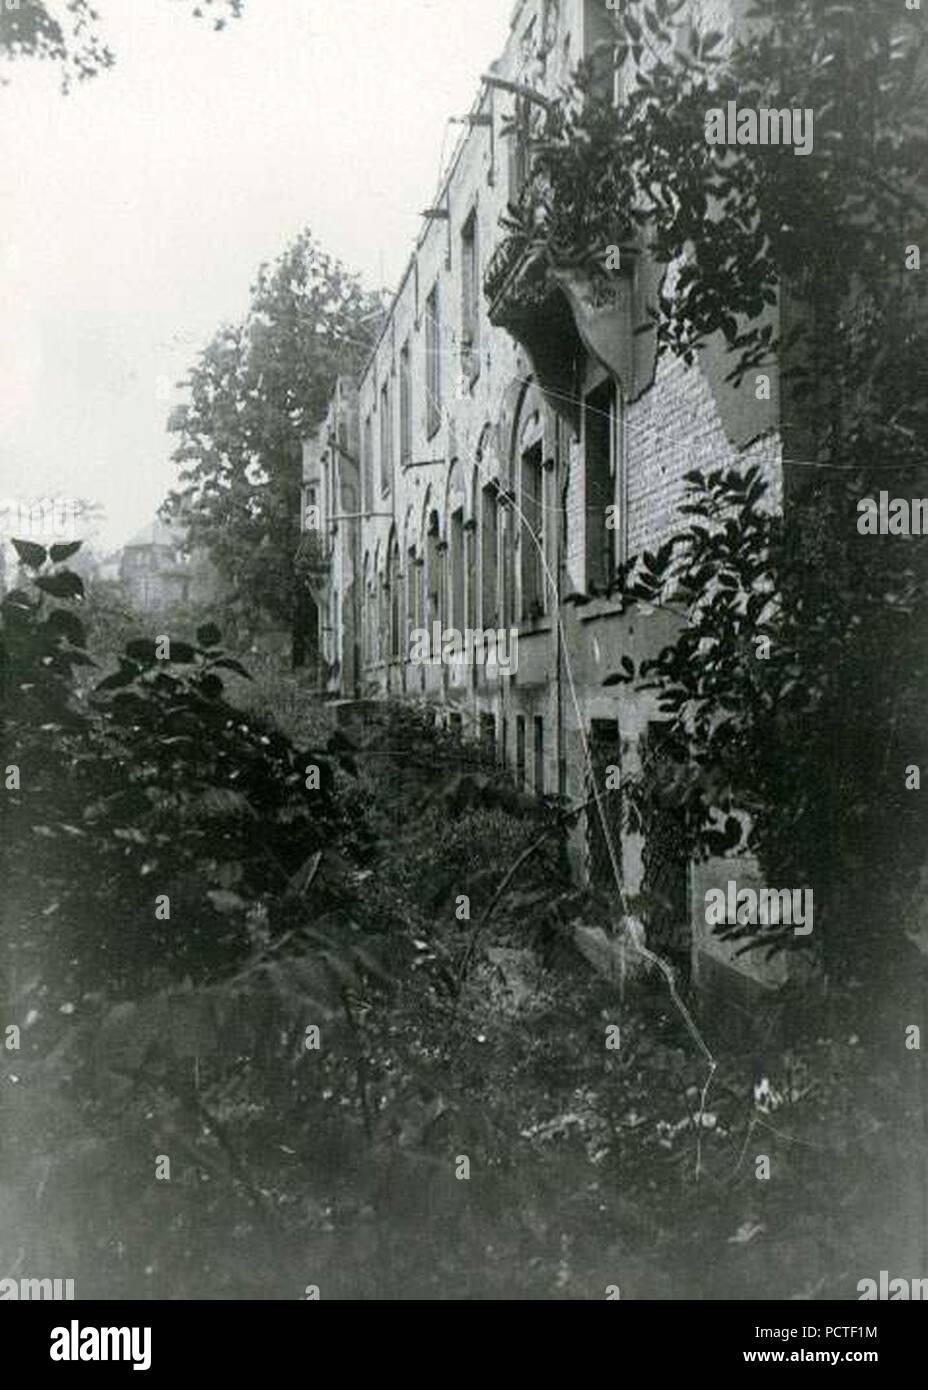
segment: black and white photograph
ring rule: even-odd
[[[0,1296],[5,1330],[42,1309],[28,1364],[119,1361],[158,1372],[160,1306],[286,1302],[619,1302],[603,1326],[665,1337],[683,1367],[698,1334],[714,1364],[872,1362],[890,1350],[873,1305],[928,1298],[928,617],[928,50],[927,0],[345,0],[0,0]],[[327,1318],[308,1309],[279,1325],[301,1339]]]

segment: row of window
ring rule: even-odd
[[[684,812],[669,803],[657,811],[643,845],[643,895],[648,901],[648,944],[687,976],[690,960],[690,867],[687,855]],[[623,840],[622,797],[613,773],[621,773],[623,757],[621,731],[617,718],[591,718],[587,730],[589,757],[585,796],[589,799],[595,786],[601,791],[596,804],[590,806],[586,818],[586,862],[590,883],[599,890],[610,892],[623,880],[622,846]],[[548,780],[545,753],[545,719],[541,716],[515,715],[515,749],[510,750],[508,717],[500,717],[498,742],[496,714],[485,711],[479,714],[479,735],[489,755],[502,764],[512,766],[518,787],[545,796],[556,789]],[[675,766],[681,754],[669,743],[665,722],[651,720],[638,744],[643,765]],[[562,760],[558,765],[556,790],[560,796],[566,795],[566,767]],[[448,715],[449,726],[463,732],[463,715],[453,712]]]
[[[400,348],[398,367],[391,366],[364,421],[362,441],[363,507],[369,511],[376,510],[374,480],[375,458],[375,416],[379,415],[379,496],[387,496],[393,487],[395,434],[398,415],[399,463],[402,468],[412,463],[414,398],[411,370],[411,341],[409,336]],[[479,374],[482,283],[477,208],[473,207],[460,232],[461,297],[460,312],[460,373],[462,382],[470,386]],[[425,355],[423,418],[428,441],[440,430],[445,383],[442,362],[451,358],[441,342],[448,326],[444,323],[439,281],[435,281],[424,303]],[[616,101],[618,73],[615,61],[615,24],[602,0],[583,0],[582,30],[585,55],[592,61],[596,90]],[[530,138],[541,109],[521,94],[515,97],[508,149],[507,204],[517,207],[530,175]],[[522,39],[526,62],[540,44],[547,54],[560,27],[558,0],[545,0],[540,28],[532,14]]]
[[[450,518],[447,544],[441,542],[437,512],[432,512],[421,556],[413,545],[401,559],[398,541],[393,540],[379,596],[375,575],[365,574],[365,663],[406,660],[412,631],[438,622],[462,632],[465,628],[506,629],[544,617],[551,605],[547,548],[554,497],[553,472],[542,467],[542,448],[540,442],[523,457],[520,516],[492,484],[481,493],[480,525],[466,521],[460,507]]]
[[[546,779],[544,717],[536,715],[531,718],[532,752],[532,781],[528,781],[528,718],[520,713],[515,716],[515,741],[514,758],[510,758],[507,716],[501,718],[499,740],[497,746],[497,718],[491,711],[480,714],[480,737],[488,752],[506,766],[511,760],[518,788],[543,795],[550,791]],[[597,809],[587,817],[587,855],[591,881],[599,887],[609,887],[614,881],[615,871],[622,872],[620,854],[616,852],[622,841],[621,801],[619,797],[604,791]],[[608,787],[607,772],[620,767],[622,755],[619,724],[615,718],[597,718],[590,722],[588,735],[590,754],[589,786]],[[675,909],[686,917],[685,882],[683,893],[676,893]],[[558,792],[563,795],[564,787],[559,784]]]
[[[518,713],[515,717],[515,753],[513,765],[517,787],[521,790],[531,789],[538,797],[547,793],[545,761],[545,722],[543,716],[536,715],[531,718],[532,742],[532,780],[529,784],[527,742],[528,718]],[[490,712],[483,712],[480,717],[481,723],[480,728],[481,738],[490,753],[497,754],[496,733],[496,716]],[[508,728],[510,723],[504,715],[501,720],[498,755],[501,762],[506,765],[510,760]]]
[[[404,554],[395,535],[391,543],[383,578],[371,573],[369,555],[365,562],[364,588],[365,664],[406,660],[411,631],[439,621],[460,631],[467,627],[509,628],[541,619],[551,610],[554,582],[553,518],[563,517],[553,466],[546,467],[542,439],[522,452],[512,496],[492,482],[479,492],[475,519],[467,521],[460,507],[449,518],[446,543],[441,540],[437,511],[430,515],[423,546],[411,545]],[[622,544],[616,517],[620,507],[619,456],[620,404],[614,383],[608,379],[586,396],[584,404],[585,522],[583,539],[587,583],[601,591],[612,581]]]
[[[381,497],[392,490],[394,469],[395,421],[394,392],[398,392],[399,442],[399,463],[402,468],[412,464],[414,395],[413,391],[411,336],[400,347],[397,372],[389,372],[380,385],[377,410],[379,417],[379,480]],[[460,355],[462,379],[470,386],[479,374],[481,277],[476,209],[472,209],[461,230],[461,318]],[[426,438],[432,439],[441,426],[444,383],[442,338],[444,330],[440,286],[437,279],[425,301],[424,318],[425,339],[424,414]],[[364,421],[362,442],[363,504],[368,511],[375,510],[374,475],[374,413],[368,413]]]

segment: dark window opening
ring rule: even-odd
[[[401,466],[407,465],[412,459],[411,392],[412,388],[410,362],[410,349],[408,341],[400,351],[399,379],[400,407],[400,458]]]
[[[496,628],[498,621],[498,539],[499,506],[495,488],[489,487],[483,490],[482,501],[483,510],[481,530],[482,596],[482,625],[484,629]]]
[[[412,641],[412,633],[421,626],[420,619],[420,597],[418,568],[414,546],[407,553],[405,580],[405,631],[406,659],[408,659]]]
[[[381,451],[380,455],[381,473],[380,479],[382,494],[389,492],[392,484],[393,462],[393,430],[392,407],[389,382],[385,380],[381,389],[380,436]]]
[[[463,511],[459,510],[451,516],[449,557],[450,573],[450,625],[462,633],[465,626],[465,568]]]
[[[461,232],[462,254],[462,336],[461,347],[462,369],[467,380],[471,383],[479,375],[480,365],[479,351],[480,341],[480,310],[481,298],[478,232],[476,210],[472,210]]]
[[[520,542],[520,562],[522,597],[521,617],[523,621],[529,621],[544,614],[546,608],[544,573],[544,527],[542,447],[540,442],[523,455],[521,473],[521,504],[522,524]]]
[[[427,297],[425,311],[426,347],[427,434],[430,438],[437,432],[441,423],[441,392],[442,384],[441,361],[441,333],[438,285],[436,283]]]
[[[438,514],[433,512],[430,519],[427,538],[425,573],[425,592],[424,619],[431,635],[434,623],[444,621],[443,549],[440,540]]]
[[[534,716],[534,790],[537,796],[543,796],[545,792],[544,747],[544,719],[540,716]]]
[[[589,858],[589,878],[592,886],[607,892],[616,888],[613,855],[620,877],[622,868],[621,853],[621,793],[619,789],[607,787],[607,780],[615,782],[616,778],[609,776],[609,768],[621,768],[620,727],[616,719],[592,719],[590,731],[591,774],[592,782],[587,792],[591,801],[587,811],[587,842]]]
[[[464,536],[465,544],[466,597],[465,604],[466,621],[464,625],[475,629],[477,625],[476,555],[476,528],[472,524],[466,527]]]
[[[514,624],[515,603],[514,598],[515,569],[514,560],[515,520],[511,506],[507,504],[501,508],[498,517],[499,543],[497,612],[500,625],[505,629],[511,629]]]
[[[391,658],[395,661],[401,657],[402,645],[399,558],[398,546],[395,542],[390,550],[388,583],[389,587],[390,614],[389,623]]]
[[[615,577],[616,561],[616,542],[615,513],[607,510],[615,504],[616,485],[616,395],[613,383],[608,381],[586,396],[584,408],[586,508],[586,553],[588,586],[605,589]]]

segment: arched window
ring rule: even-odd
[[[379,578],[377,589],[378,623],[377,646],[377,659],[380,664],[386,664],[390,658],[391,642],[389,622],[390,602],[389,556],[385,567]]]
[[[617,563],[623,558],[622,534],[625,522],[622,500],[623,484],[621,468],[621,398],[614,382],[608,378],[584,397],[584,439],[586,507],[586,561],[587,583],[605,589],[614,577]],[[619,526],[616,525],[614,509],[619,506]]]
[[[543,445],[540,439],[522,453],[520,471],[520,542],[521,619],[529,621],[542,615],[546,611],[545,572],[544,562],[545,528]]]
[[[481,537],[482,601],[482,613],[481,624],[485,629],[497,627],[498,619],[498,532],[499,510],[496,484],[490,484],[483,488],[481,499]]]
[[[383,617],[384,603],[383,590],[385,579],[381,548],[379,540],[374,551],[365,597],[365,601],[369,618],[369,665],[374,666],[381,664],[384,659],[383,646],[383,636],[384,626]]]
[[[411,546],[407,549],[404,590],[405,594],[404,613],[404,643],[407,660],[412,640],[412,633],[420,626],[419,611],[420,579],[415,546]]]
[[[403,606],[401,600],[401,587],[399,546],[395,536],[391,540],[389,555],[389,612],[390,660],[397,661],[401,659],[403,643]]]
[[[434,623],[443,621],[444,597],[443,564],[438,513],[434,511],[430,514],[426,542],[426,552],[424,570],[424,621],[430,632]]]
[[[374,623],[370,600],[371,590],[371,558],[369,552],[364,555],[363,568],[363,583],[361,599],[361,643],[362,665],[366,667],[372,664],[374,659],[372,639]]]
[[[454,512],[450,519],[449,533],[449,554],[448,558],[450,598],[448,616],[452,628],[461,633],[466,625],[465,596],[465,547],[464,518],[463,507]]]
[[[512,492],[508,490],[498,511],[499,550],[498,567],[497,623],[507,630],[514,625],[515,604],[514,599],[515,563],[515,549],[518,537],[517,518],[512,507]]]
[[[476,630],[478,623],[478,529],[481,498],[479,484],[480,474],[479,463],[473,469],[470,494],[469,517],[464,525],[465,571],[465,626]]]

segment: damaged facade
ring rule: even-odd
[[[653,550],[683,525],[684,474],[693,469],[760,465],[780,505],[783,437],[776,377],[768,401],[724,383],[731,364],[721,347],[704,352],[696,366],[657,356],[651,333],[634,334],[660,282],[660,273],[632,248],[624,248],[613,296],[605,306],[594,303],[580,273],[562,273],[542,296],[522,292],[530,266],[508,255],[500,219],[528,176],[525,144],[503,128],[513,119],[531,122],[534,96],[555,99],[582,57],[592,57],[619,102],[623,77],[609,61],[610,16],[602,0],[524,0],[515,6],[505,52],[489,70],[361,379],[339,382],[325,424],[304,449],[304,571],[318,611],[318,640],[330,694],[352,701],[399,697],[433,702],[439,719],[491,744],[524,788],[585,804],[612,766],[625,775],[639,766],[656,720],[654,705],[623,687],[602,686],[626,654],[637,660],[655,652],[672,636],[676,617],[595,597],[578,605],[571,597],[605,590],[620,563],[644,549]],[[618,872],[624,893],[646,922],[649,945],[692,971],[701,984],[783,980],[785,959],[747,964],[705,927],[705,889],[733,878],[750,884],[753,865],[740,858],[692,866],[674,855],[670,820],[658,848],[602,825],[594,809],[581,823],[572,846],[578,875],[609,893]],[[513,629],[519,636],[514,670],[470,662],[423,664],[411,660],[411,633],[437,624],[448,629]],[[738,0],[687,6],[692,21],[729,32],[743,6]],[[604,800],[607,822],[619,798]]]

